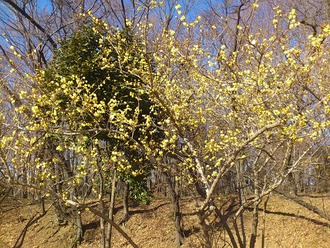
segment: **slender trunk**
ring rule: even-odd
[[[116,170],[114,170],[112,181],[112,183],[110,199],[109,213],[108,216],[110,220],[113,220],[113,216],[115,201],[116,180]],[[112,231],[112,225],[109,221],[107,226],[106,241],[106,248],[110,248],[111,247]]]
[[[243,206],[244,202],[244,194],[241,180],[242,180],[241,176],[243,172],[244,168],[243,169],[244,164],[242,163],[241,163],[236,166],[237,177],[237,181],[236,185],[238,192],[240,206]],[[246,247],[246,236],[245,231],[244,220],[243,211],[242,211],[239,216],[239,218],[241,226],[241,231],[242,241],[241,246]]]
[[[205,199],[207,196],[207,194],[205,188],[204,189],[203,185],[197,177],[193,170],[190,167],[189,171],[190,175],[194,180],[194,185],[198,194],[203,198]]]
[[[101,239],[101,248],[105,248],[106,246],[105,228],[105,222],[103,218],[100,218],[100,223]],[[101,214],[105,214],[105,208],[104,203],[102,199],[100,199],[99,201],[100,207],[100,211],[103,213]]]
[[[83,234],[82,223],[81,216],[79,210],[75,207],[73,207],[73,221],[75,232],[75,237],[73,242],[72,247],[77,247],[77,245],[81,244],[83,238]]]
[[[182,215],[180,207],[180,200],[179,187],[179,183],[174,180],[171,180],[172,176],[164,173],[165,178],[170,189],[170,193],[172,202],[172,208],[174,213],[175,233],[175,245],[176,247],[180,247],[183,243],[183,236],[181,224],[182,220]]]
[[[247,241],[246,243],[246,238],[245,227],[243,211],[242,211],[239,216],[241,228],[242,244],[243,247],[246,247]],[[243,201],[242,190],[240,186],[239,191],[239,197],[240,205],[241,207],[244,203]]]
[[[105,205],[103,200],[104,194],[104,178],[102,173],[100,172],[99,172],[100,185],[99,186],[99,202],[100,210],[103,215],[105,215]],[[105,248],[106,246],[105,228],[105,222],[103,218],[100,218],[100,222],[101,240],[101,248]],[[102,171],[101,170],[100,165],[98,165],[99,171]]]
[[[128,222],[129,216],[129,204],[128,206],[129,200],[129,184],[128,182],[124,182],[124,186],[123,199],[123,217],[121,223],[122,224],[126,224],[127,220]]]
[[[169,186],[170,191],[169,192],[171,197],[172,203],[172,207],[174,216],[175,232],[175,245],[176,247],[180,247],[183,243],[183,235],[181,223],[182,221],[182,215],[180,207],[180,193],[179,182],[177,182],[171,174],[164,172],[163,171],[163,176]]]
[[[27,173],[27,168],[24,167],[23,169],[22,176],[23,178],[22,179],[23,183],[27,184],[26,183],[28,182],[27,179],[28,178]],[[28,192],[27,188],[23,187],[25,188],[22,188],[22,198],[28,198]],[[38,200],[40,200],[39,198]]]
[[[89,207],[83,204],[79,204],[73,201],[69,200],[65,201],[70,205],[74,206],[79,207],[83,209],[89,209],[89,211],[98,216],[102,218],[106,221],[111,223],[116,230],[123,236],[132,247],[137,248],[138,248],[137,244],[133,241],[121,227],[117,224],[111,220],[109,219],[107,215],[103,215],[101,212],[96,209],[92,207]]]
[[[270,193],[265,200],[263,206],[263,219],[262,234],[262,243],[261,247],[264,248],[265,246],[265,239],[266,223],[266,212],[268,201],[270,197]]]
[[[53,156],[58,158],[60,162],[57,166],[58,172],[57,176],[59,176],[58,180],[61,180],[58,185],[57,192],[59,195],[63,193],[63,185],[62,181],[64,181],[74,176],[71,166],[70,161],[65,158],[65,154],[58,151],[54,149],[54,153]],[[67,208],[61,201],[59,201],[54,205],[59,225],[62,226],[67,224],[67,221],[65,217]],[[76,190],[77,189],[73,188],[71,194],[71,198],[73,199],[76,195]],[[52,147],[53,144],[51,140],[47,143]],[[75,227],[75,216],[73,216],[73,223]],[[39,173],[41,173],[40,170]]]
[[[258,208],[259,202],[258,202],[254,204],[253,212],[252,223],[252,232],[250,238],[250,248],[254,248],[255,246],[257,234],[258,220]]]
[[[245,246],[244,247],[243,243],[240,233],[237,223],[237,218],[235,217],[233,221],[233,225],[235,232],[239,245],[239,247],[244,248]]]
[[[180,208],[180,196],[178,192],[178,187],[176,183],[176,187],[175,194],[172,198],[173,209],[175,214],[175,219],[176,237],[176,243],[177,247],[180,247],[183,243],[183,238],[181,225],[182,215]]]
[[[63,226],[67,224],[67,221],[65,217],[65,212],[66,207],[64,205],[61,201],[56,201],[54,204],[55,213],[56,215],[57,223],[59,226]],[[54,192],[56,192],[56,194],[61,195],[63,192],[63,186],[62,188],[63,182],[63,175],[60,170],[60,166],[57,166],[54,168],[54,172],[56,176],[55,182],[53,188]],[[40,192],[37,192],[37,194],[40,194]]]
[[[223,227],[227,233],[230,239],[231,244],[233,248],[238,248],[238,246],[234,236],[233,231],[229,226],[228,224],[228,220],[229,216],[231,216],[230,210],[228,208],[228,213],[225,215],[222,214],[220,208],[219,210],[216,206],[215,209],[215,211],[217,215],[220,219],[220,222]],[[231,208],[231,207],[232,206],[228,207]]]
[[[1,196],[0,201],[0,206],[1,204],[10,193],[11,191],[12,193],[13,188],[11,187],[9,187],[4,191],[0,193],[4,193],[3,192],[5,193]]]
[[[75,236],[72,245],[73,248],[77,247],[77,245],[81,244],[83,238],[83,234],[82,221],[80,211],[76,206],[73,206],[72,216],[73,218],[73,223],[75,232]],[[77,195],[76,188],[74,188],[72,194],[71,192],[71,197],[72,199],[77,198]]]
[[[198,218],[199,216],[199,222],[202,230],[203,238],[203,246],[206,248],[212,248],[212,244],[210,235],[209,230],[209,226],[206,222],[206,219],[208,215],[206,212],[201,210],[199,213]]]
[[[54,206],[57,222],[58,226],[63,226],[67,224],[67,221],[65,217],[65,207],[63,203],[62,202],[56,201],[53,206]]]
[[[291,189],[289,190],[293,190],[294,194],[297,195],[297,191],[296,182],[295,182],[293,173],[292,170],[289,174],[288,172],[288,181],[290,185]],[[292,158],[294,150],[293,150],[294,148],[292,142],[289,145],[288,150],[289,153],[287,159],[287,170],[289,170],[291,168],[292,164]]]
[[[231,243],[231,244],[234,248],[238,248],[237,242],[236,241],[234,237],[234,235],[226,220],[225,219],[222,223],[222,224],[224,227],[230,239]]]

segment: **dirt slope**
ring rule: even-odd
[[[281,196],[271,196],[268,206],[268,210],[266,216],[266,236],[265,241],[266,247],[303,247],[308,248],[313,247],[317,248],[330,247],[330,223],[322,218],[301,206]],[[141,247],[149,248],[150,247],[164,248],[173,247],[174,242],[171,206],[169,201],[165,199],[156,199],[148,206],[139,206],[131,208],[131,217],[128,222],[123,228],[132,239]],[[0,207],[0,247],[13,247],[21,232],[32,217],[41,212],[40,206],[35,204],[29,205],[25,202],[14,200],[3,203]],[[46,215],[28,229],[24,241],[23,247],[30,248],[51,248],[70,247],[72,227],[68,225],[59,229],[56,225],[53,209],[51,208]],[[195,203],[186,198],[183,202],[183,221],[185,233],[187,236],[183,247],[201,247],[201,235],[199,230],[197,217],[193,215]],[[79,247],[83,248],[100,247],[99,236],[99,220],[89,212],[83,212],[84,236],[84,241]],[[304,200],[312,204],[316,205],[325,212],[330,213],[330,197],[305,197]],[[129,247],[124,238],[120,237],[118,233],[114,232],[113,247]],[[218,231],[213,234],[215,244],[219,247],[223,247],[223,231]],[[118,208],[115,218],[117,222],[121,216],[121,208]],[[257,247],[260,247],[260,238],[257,243]],[[249,226],[248,220],[245,225]]]

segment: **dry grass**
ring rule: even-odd
[[[281,196],[276,195],[270,198],[267,210],[266,219],[266,236],[265,241],[266,247],[304,247],[308,248],[313,247],[318,248],[329,247],[330,239],[330,223],[326,220],[322,218],[301,206]],[[166,199],[156,199],[148,206],[139,206],[131,208],[131,216],[127,224],[123,227],[126,232],[139,246],[147,248],[151,247],[164,248],[173,247],[174,241],[173,232],[174,228],[172,220],[173,215],[170,202]],[[37,205],[27,205],[26,202],[12,201],[8,201],[0,208],[0,247],[12,247],[20,233],[23,229],[28,221],[41,208]],[[23,247],[31,248],[36,247],[56,248],[65,247],[70,247],[71,235],[72,227],[68,226],[58,229],[55,223],[55,217],[52,208],[42,219],[30,227],[26,235]],[[195,210],[195,203],[187,199],[183,199],[183,222],[186,235],[185,243],[182,247],[202,247],[197,217],[193,214]],[[82,216],[84,227],[84,241],[79,247],[83,248],[100,247],[99,220],[89,212],[84,212]],[[319,196],[315,197],[304,197],[304,200],[323,209],[326,213],[330,213],[330,198],[327,196]],[[113,243],[113,247],[129,247],[126,241],[114,231]],[[224,246],[223,236],[223,231],[217,231],[212,234],[217,247],[230,247],[229,245]],[[116,222],[120,219],[122,213],[119,207],[115,217]],[[250,227],[249,218],[250,213],[246,213],[246,226]],[[260,247],[260,237],[257,242],[257,247]],[[260,224],[261,222],[262,213],[260,213]]]

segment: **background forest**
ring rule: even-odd
[[[77,247],[84,239],[82,214],[89,211],[99,218],[101,247],[112,247],[113,230],[123,236],[131,246],[138,247],[133,236],[128,235],[124,227],[130,225],[130,207],[135,204],[152,204],[160,196],[170,200],[174,242],[172,247],[179,247],[185,243],[186,232],[181,209],[188,198],[196,206],[193,214],[198,220],[198,231],[200,247],[255,247],[258,241],[264,246],[265,232],[262,224],[269,199],[279,194],[301,205],[328,221],[330,216],[322,209],[304,200],[303,195],[328,195],[330,179],[329,127],[330,123],[330,62],[330,0],[295,1],[275,0],[194,0],[190,1],[110,0],[43,1],[33,0],[0,0],[0,88],[0,205],[11,199],[28,199],[40,205],[41,212],[29,220],[24,230],[45,216],[50,208],[55,210],[57,224],[61,229],[69,225],[74,228],[70,247]],[[120,204],[123,208],[121,220],[114,219],[115,208]],[[221,239],[214,240],[214,230],[223,230]],[[21,247],[24,243],[23,233],[13,247]]]

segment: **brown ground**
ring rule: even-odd
[[[266,230],[265,247],[288,247],[323,248],[330,247],[330,222],[311,212],[297,204],[280,196],[277,195],[270,198],[268,206],[268,212],[266,216]],[[154,199],[149,206],[139,206],[130,208],[132,215],[124,229],[131,238],[137,243],[139,247],[152,248],[152,247],[165,248],[173,247],[173,226],[171,208],[170,202],[165,199]],[[23,229],[31,218],[41,209],[38,205],[27,205],[26,202],[10,200],[3,203],[0,207],[0,247],[12,247]],[[36,223],[29,228],[22,247],[31,248],[55,248],[70,247],[71,234],[70,233],[71,227],[67,226],[60,229],[56,228],[53,209],[50,209],[48,213]],[[183,202],[183,216],[184,227],[187,237],[183,246],[184,248],[191,247],[201,247],[201,235],[199,231],[197,217],[193,215],[195,203],[186,198]],[[99,238],[99,223],[97,218],[88,212],[83,212],[84,236],[84,241],[80,248],[100,247]],[[312,197],[303,197],[306,202],[316,205],[326,213],[330,213],[330,198],[325,196]],[[120,237],[118,233],[114,232],[113,247],[129,247],[124,238]],[[217,247],[230,247],[228,246],[223,246],[223,232],[214,232],[213,236]],[[118,222],[121,215],[120,207],[115,217]],[[257,247],[261,247],[260,238],[257,243]],[[246,224],[248,228],[251,224],[247,220]],[[247,216],[248,220],[251,218]]]

